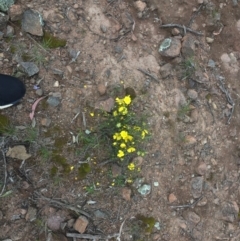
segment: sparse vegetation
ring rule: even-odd
[[[183,80],[190,78],[193,76],[196,70],[196,62],[194,58],[193,57],[189,57],[185,59],[181,64],[183,70],[182,79]]]

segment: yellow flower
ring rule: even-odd
[[[127,179],[126,182],[128,183],[132,183],[134,181],[131,179]]]
[[[129,153],[131,153],[137,150],[133,147],[131,147],[127,149],[128,154]]]
[[[142,129],[138,126],[134,126],[134,130],[140,131]]]
[[[129,135],[127,131],[121,131],[120,134],[121,138],[126,142],[128,141],[132,141],[133,137],[130,135]]]
[[[113,139],[116,140],[121,140],[122,137],[121,136],[119,133],[115,133],[113,136]]]
[[[141,134],[143,140],[145,137],[147,133],[148,135],[148,132],[145,128],[145,130],[143,130]]]
[[[113,114],[114,117],[118,115],[117,111],[114,111]]]
[[[90,112],[90,116],[93,117],[94,116],[94,112]]]
[[[116,101],[119,105],[123,105],[124,104],[124,100],[117,97],[116,100]]]
[[[117,156],[120,158],[124,156],[124,152],[121,150],[119,150]]]
[[[126,140],[128,136],[128,132],[126,131],[121,131],[120,134],[121,138],[125,140]]]
[[[125,143],[121,143],[120,146],[122,148],[126,148],[126,144]]]
[[[128,96],[125,96],[123,100],[126,105],[129,105],[131,103],[131,99],[130,95],[126,95]]]
[[[122,115],[126,115],[128,113],[128,109],[126,107],[122,106],[121,105],[118,109],[118,110]]]
[[[135,167],[134,163],[131,163],[128,165],[128,169],[131,171],[135,169]]]
[[[118,128],[122,127],[121,126],[121,123],[117,123],[116,126]]]

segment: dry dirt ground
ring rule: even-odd
[[[25,10],[28,8],[36,10],[44,17],[44,29],[67,41],[66,47],[45,50],[39,47],[39,51],[44,57],[44,61],[38,61],[39,73],[30,78],[26,76],[22,77],[27,87],[27,93],[20,105],[1,111],[1,115],[7,116],[18,131],[5,139],[13,146],[27,140],[26,144],[28,151],[32,156],[24,162],[20,160],[6,157],[7,175],[5,195],[0,198],[0,240],[107,240],[107,235],[115,235],[111,240],[136,240],[180,241],[197,240],[202,241],[225,240],[235,241],[240,240],[240,217],[239,213],[240,197],[240,151],[239,147],[240,113],[239,97],[240,89],[239,78],[240,40],[240,2],[229,0],[174,0],[148,0],[144,1],[122,0],[52,0],[30,1],[20,0],[15,2]],[[151,192],[143,197],[134,185],[124,183],[122,170],[111,163],[100,165],[105,161],[101,151],[90,155],[92,170],[84,179],[79,180],[75,171],[66,174],[62,173],[61,165],[53,161],[50,152],[58,147],[59,157],[67,159],[69,165],[78,167],[84,156],[75,154],[82,151],[80,146],[72,142],[72,136],[83,130],[82,112],[86,112],[88,128],[92,127],[88,109],[107,98],[120,89],[130,87],[136,92],[135,104],[139,112],[147,112],[151,140],[144,146],[147,153],[143,158],[139,175],[143,182],[151,186]],[[7,23],[14,28],[14,35],[10,38],[3,37],[0,41],[1,53],[1,73],[10,74],[17,73],[19,66],[15,56],[17,51],[11,51],[11,45],[17,46],[27,53],[41,39],[35,36],[28,37],[17,22]],[[179,56],[172,58],[163,57],[158,50],[163,39],[174,36],[186,44]],[[57,95],[62,103],[56,107],[49,106],[44,98],[35,111],[35,126],[31,128],[32,123],[29,117],[33,103],[40,97],[33,88],[38,83],[44,95]],[[86,217],[89,223],[84,234],[93,235],[80,238],[65,237],[67,233],[78,234],[74,229],[73,224],[80,214]],[[204,35],[197,35],[188,31],[184,32],[184,26],[176,29],[160,27],[166,24],[176,24],[183,25]],[[118,182],[112,187],[113,175],[119,174]],[[155,79],[145,74],[137,69],[148,71]],[[80,54],[72,61],[78,50]],[[59,86],[54,86],[58,80]]]

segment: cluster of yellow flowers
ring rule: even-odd
[[[140,139],[144,139],[148,132],[147,130],[135,125],[132,121],[132,117],[130,112],[129,111],[129,106],[132,102],[131,97],[128,95],[123,98],[116,98],[116,106],[113,112],[114,123],[116,123],[116,128],[117,128],[112,137],[113,139],[113,146],[116,147],[117,152],[116,155],[121,159],[128,154],[138,151],[136,150],[136,145],[139,140],[137,140],[137,136],[139,137],[140,135]],[[137,154],[141,154],[144,152],[137,152]]]

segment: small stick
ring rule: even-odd
[[[66,236],[69,237],[75,238],[90,239],[94,240],[103,239],[107,240],[113,238],[118,237],[119,235],[119,233],[117,233],[110,235],[93,235],[87,234],[71,233],[67,233]]]
[[[200,12],[204,4],[205,3],[201,4],[198,8],[194,13],[191,18],[188,25],[186,26],[190,27],[192,23],[195,18]]]
[[[74,117],[71,122],[72,124],[73,122],[76,118],[77,118],[80,113],[79,111]]]
[[[73,211],[79,215],[81,214],[89,218],[91,218],[91,216],[86,212],[80,209],[68,204],[66,204],[62,202],[48,198],[43,196],[44,195],[39,194],[36,192],[34,192],[38,195],[38,199],[42,199],[48,201],[54,206],[56,206],[56,205],[70,210]]]
[[[119,234],[117,238],[117,241],[121,241],[121,239],[120,239],[123,226],[126,220],[126,218],[122,223],[120,227]]]
[[[212,110],[209,102],[207,100],[207,104],[210,110],[210,112],[213,118],[213,123],[215,123],[215,118]]]
[[[2,148],[1,151],[1,152],[3,156],[4,166],[4,181],[3,185],[0,195],[0,198],[5,190],[7,178],[7,170],[6,161],[5,154]]]
[[[176,206],[169,206],[172,208],[190,208],[195,206],[203,197],[203,195],[200,197],[195,201],[191,204],[180,205]]]
[[[156,77],[147,71],[140,68],[137,69],[137,70],[150,77],[158,83],[159,83],[159,80],[156,78],[158,77]]]
[[[43,50],[47,53],[49,54],[49,52],[45,49],[44,49],[42,45],[41,45],[34,39],[28,34],[26,34],[28,38],[29,38],[33,41]]]
[[[221,78],[218,78],[221,84],[220,86],[219,86],[221,90],[226,96],[228,103],[232,106],[230,115],[228,119],[227,124],[230,124],[231,119],[234,111],[235,105],[235,104],[232,98],[231,99],[231,95],[230,95],[228,90],[224,87],[224,83]]]
[[[85,131],[86,127],[86,123],[85,112],[82,112],[83,123],[84,129]]]
[[[162,28],[173,28],[177,27],[175,28],[180,28],[187,32],[189,32],[195,34],[199,36],[202,36],[203,34],[201,32],[195,31],[188,27],[183,26],[185,25],[173,24],[167,24],[159,26]]]

